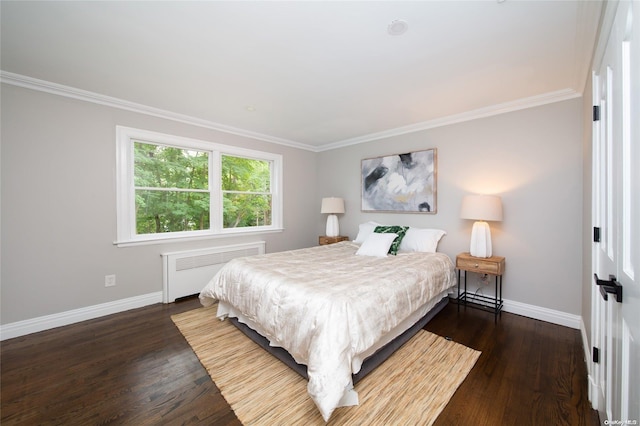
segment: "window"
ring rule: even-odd
[[[243,233],[274,231],[282,228],[282,206],[281,192],[282,161],[279,155],[117,126],[117,228],[119,245],[179,238],[206,237]]]
[[[270,177],[271,173],[271,163],[267,161],[240,157],[222,154],[222,174],[221,178],[223,199],[223,228],[271,226],[272,222],[272,196],[270,191],[271,183]]]
[[[203,230],[210,228],[211,197],[209,189],[209,153],[205,151],[198,151],[178,148],[137,141],[133,141],[134,149],[134,166],[133,170],[135,198],[136,234],[158,234],[168,232]]]

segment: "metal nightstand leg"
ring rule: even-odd
[[[458,292],[457,300],[458,310],[459,311],[461,303],[462,304],[467,305],[467,273],[465,270],[464,281],[464,291],[461,292],[461,271],[462,270],[458,269],[458,280],[457,284]]]

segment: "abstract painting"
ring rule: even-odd
[[[363,159],[361,165],[362,187],[362,211],[373,212],[428,213],[434,214],[437,210],[436,183],[437,159],[436,148],[427,150],[405,153],[373,158]]]

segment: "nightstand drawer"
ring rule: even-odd
[[[458,257],[456,263],[456,268],[464,270],[474,272],[496,275],[502,275],[504,262],[499,262],[487,260],[480,258],[476,258]]]
[[[320,236],[319,239],[319,244],[321,245],[325,245],[337,243],[343,241],[348,241],[350,237],[346,236],[329,237],[327,236]]]

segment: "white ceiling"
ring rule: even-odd
[[[115,2],[1,1],[1,67],[5,75],[26,76],[191,117],[203,123],[314,149],[369,140],[422,127],[445,119],[479,111],[498,111],[512,106],[580,95],[585,84],[601,5],[600,1],[412,1],[395,1],[181,2],[127,1]],[[408,22],[408,31],[402,35],[389,35],[386,27],[397,18]]]

